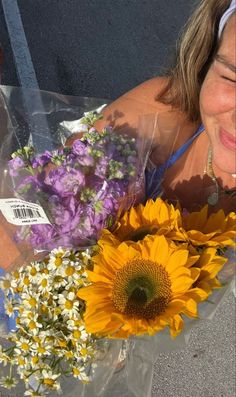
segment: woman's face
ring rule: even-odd
[[[231,174],[236,172],[236,13],[234,13],[227,24],[224,31],[221,44],[217,54],[205,78],[200,94],[200,108],[202,120],[211,143],[213,151],[213,156],[214,164],[223,171]]]

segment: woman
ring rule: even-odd
[[[236,0],[202,0],[187,24],[180,42],[176,64],[166,77],[152,79],[135,88],[117,100],[105,109],[103,120],[97,124],[98,129],[108,123],[112,123],[117,131],[136,131],[138,127],[139,116],[146,113],[159,113],[159,128],[162,138],[160,142],[160,133],[154,141],[150,159],[155,168],[147,173],[147,196],[155,196],[155,189],[161,178],[165,197],[174,201],[178,199],[186,209],[192,210],[199,207],[208,202],[212,211],[221,208],[228,212],[236,209],[236,125],[236,47],[235,43],[236,31]],[[167,153],[172,151],[177,152],[170,162],[159,168],[163,155],[163,151]],[[171,129],[172,133],[168,139],[162,134],[169,128],[165,128],[165,124],[173,124],[173,120],[175,125]],[[177,135],[176,123],[178,123],[180,133]],[[167,139],[167,144],[161,145]],[[200,126],[202,121],[204,127]]]

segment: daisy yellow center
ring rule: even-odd
[[[55,266],[57,267],[61,266],[62,262],[62,258],[58,256],[58,257],[55,258]]]
[[[76,368],[73,368],[73,373],[75,376],[80,375],[80,370]]]
[[[37,364],[39,360],[40,359],[36,356],[33,356],[32,358],[32,362],[33,364]]]
[[[70,300],[66,300],[65,303],[65,307],[67,310],[71,310],[73,307],[73,301]]]
[[[46,352],[46,349],[44,347],[40,346],[37,348],[38,353],[42,354]]]
[[[75,270],[76,269],[72,266],[68,266],[65,271],[66,275],[68,276],[72,276],[74,274]]]
[[[46,288],[48,284],[48,283],[47,279],[43,279],[41,282],[41,286],[44,288]]]
[[[29,345],[26,343],[24,342],[21,344],[21,348],[24,350],[28,350],[29,349]]]
[[[55,381],[53,379],[49,378],[46,378],[43,380],[44,384],[45,384],[50,387],[52,387],[54,385]]]
[[[76,339],[79,339],[81,336],[81,332],[77,330],[76,329],[73,333],[73,337]]]
[[[35,307],[36,307],[37,303],[36,299],[32,297],[28,300],[28,301],[30,305],[30,306]]]
[[[37,273],[37,271],[35,267],[32,267],[30,271],[30,275],[33,276],[35,276]]]
[[[142,259],[135,259],[129,262],[118,271],[115,277],[113,288],[113,295],[112,297],[114,305],[119,312],[126,315],[148,320],[154,319],[159,315],[165,311],[171,298],[171,284],[169,276],[164,267],[150,260],[146,260]]]
[[[24,277],[23,280],[24,285],[28,286],[30,283],[30,281],[28,277]]]
[[[32,319],[29,323],[29,329],[33,330],[34,329],[36,328],[36,324]]]

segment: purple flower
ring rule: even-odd
[[[34,158],[33,158],[31,163],[33,168],[36,168],[40,166],[44,166],[50,162],[52,157],[52,153],[48,151],[43,152],[45,153],[39,155]]]
[[[78,204],[78,202],[73,196],[61,199],[57,196],[51,196],[49,199],[50,211],[56,225],[61,234],[67,233],[75,229],[78,225],[80,223],[82,210],[83,208],[81,204]]]
[[[53,241],[56,237],[57,236],[57,232],[53,226],[48,224],[42,224],[40,225],[32,225],[31,228],[31,232],[28,240],[33,247],[35,248],[44,249],[45,247],[45,243],[49,243]]]
[[[77,195],[85,183],[85,176],[80,170],[76,169],[70,169],[68,170],[64,167],[58,167],[50,172],[45,179],[45,184],[51,187],[54,192],[58,194],[62,197],[66,197],[72,195]]]
[[[17,187],[18,194],[19,193],[24,195],[25,194],[27,199],[29,199],[30,198],[32,202],[32,200],[33,196],[43,189],[43,187],[44,173],[43,173],[32,176],[28,176],[23,179]]]
[[[72,152],[77,155],[79,156],[83,156],[86,152],[86,144],[82,142],[78,139],[73,142],[72,148]]]
[[[109,160],[107,156],[103,156],[97,163],[95,169],[95,175],[99,177],[104,179],[106,177],[108,170],[108,168]]]
[[[25,164],[21,157],[17,156],[8,162],[9,168],[9,172],[12,177],[13,175],[13,177],[18,175],[18,170],[25,167]]]
[[[75,140],[72,146],[72,153],[76,155],[76,161],[85,166],[93,166],[94,164],[94,160],[92,156],[88,153],[88,149],[87,145],[79,140]]]

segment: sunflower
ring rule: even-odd
[[[217,255],[217,249],[210,247],[203,250],[201,254],[199,259],[195,265],[197,267],[201,270],[198,278],[194,285],[194,286],[203,290],[209,295],[211,294],[213,289],[217,288],[221,288],[222,286],[220,282],[217,277],[219,272],[227,261],[227,258]]]
[[[224,248],[228,246],[235,246],[234,239],[236,236],[236,212],[231,212],[226,217],[223,210],[221,210],[208,216],[208,205],[205,205],[200,211],[191,213],[180,218],[178,227],[175,231],[168,234],[168,237],[180,241],[187,241],[194,246],[200,246],[220,248]]]
[[[129,336],[147,334],[152,335],[169,325],[171,337],[176,337],[181,331],[183,327],[182,313],[194,318],[197,317],[197,301],[205,300],[208,295],[201,288],[193,288],[193,284],[197,281],[201,270],[194,267],[193,260],[189,255],[189,251],[175,246],[164,237],[156,235],[131,245],[123,242],[116,246],[99,241],[101,251],[94,258],[94,271],[88,271],[88,275],[91,285],[78,291],[77,296],[86,301],[86,307],[84,318],[87,331],[100,336],[115,338],[125,338]],[[200,258],[196,256],[195,262]]]
[[[178,224],[181,223],[180,217],[181,219],[180,211],[158,197],[154,202],[152,199],[147,200],[145,205],[140,204],[126,212],[119,221],[113,234],[121,241],[130,241],[137,242],[144,239],[147,235],[167,235],[170,231],[178,229]]]

